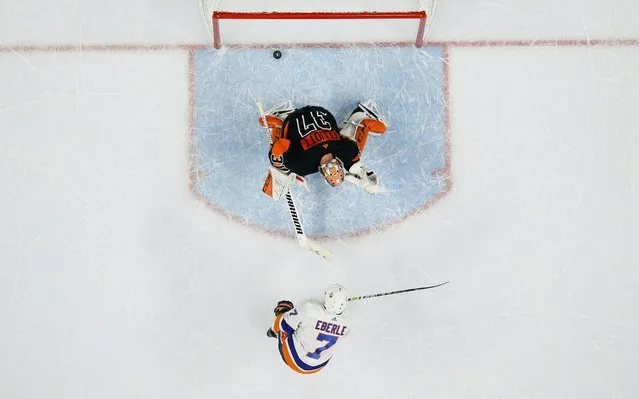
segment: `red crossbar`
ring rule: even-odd
[[[212,17],[214,40],[214,48],[219,49],[221,45],[219,22],[220,19],[240,19],[244,20],[253,19],[261,20],[278,19],[301,20],[309,19],[320,20],[343,19],[419,19],[420,21],[415,45],[420,48],[423,43],[423,37],[427,15],[425,11],[389,12],[236,12],[214,11]]]

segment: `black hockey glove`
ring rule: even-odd
[[[274,313],[276,317],[277,316],[290,310],[294,308],[294,306],[292,302],[285,300],[280,300],[274,309]]]

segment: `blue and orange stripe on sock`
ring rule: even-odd
[[[288,334],[293,334],[294,330],[283,318],[284,314],[280,314],[274,320],[272,328],[275,333],[284,332]]]
[[[293,370],[301,374],[313,374],[321,370],[328,362],[328,361],[316,366],[311,366],[303,362],[295,349],[293,335],[281,331],[278,335],[278,348],[282,358],[287,365]]]

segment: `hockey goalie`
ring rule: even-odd
[[[319,172],[330,186],[339,186],[345,181],[354,184],[372,195],[379,192],[379,180],[375,172],[366,168],[360,159],[369,135],[383,135],[387,129],[387,124],[374,100],[370,99],[360,103],[338,127],[335,117],[323,107],[310,105],[295,109],[290,100],[266,111],[258,122],[269,129],[271,136],[271,145],[268,155],[271,166],[262,191],[276,200],[286,193],[295,179],[305,184],[304,176]]]

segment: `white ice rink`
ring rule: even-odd
[[[210,43],[197,2],[125,0],[98,1],[4,0],[0,5],[0,399],[251,398],[396,399],[413,398],[638,398],[639,342],[639,136],[637,132],[639,103],[639,2],[630,0],[440,1],[428,38],[447,50],[453,190],[434,206],[385,232],[324,243],[338,259],[330,264],[298,247],[293,239],[260,234],[213,212],[193,196],[189,187],[189,48]],[[355,294],[366,294],[451,280],[450,284],[435,290],[352,303],[353,331],[324,370],[313,376],[296,375],[281,360],[274,341],[264,336],[277,299],[296,301],[320,294],[325,285],[339,280]],[[278,9],[415,9],[420,2],[306,1],[278,1]],[[270,10],[267,0],[222,0],[221,9]]]

